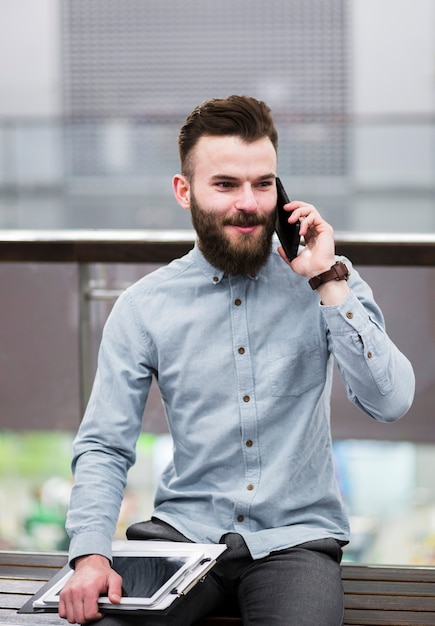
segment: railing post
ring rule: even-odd
[[[107,282],[104,272],[104,266],[100,264],[92,264],[79,262],[78,266],[79,284],[79,356],[80,404],[81,416],[83,416],[92,388],[95,371],[95,361],[94,357],[95,341],[94,331],[92,327],[92,315],[91,310],[92,302],[114,302],[120,295],[127,285],[111,289],[107,288]]]
[[[89,263],[78,263],[78,270],[79,292],[79,327],[78,331],[79,337],[79,370],[80,392],[80,405],[81,415],[83,416],[90,394],[92,385],[92,336],[91,323],[90,300],[88,296],[88,289],[90,282],[91,271]]]

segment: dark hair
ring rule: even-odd
[[[278,144],[278,134],[272,117],[270,108],[262,101],[244,95],[233,95],[222,99],[210,99],[195,108],[187,118],[181,128],[178,139],[179,154],[182,173],[190,179],[192,175],[192,154],[197,143],[202,136],[224,136],[228,135],[237,136],[249,143],[268,136],[277,152]]]

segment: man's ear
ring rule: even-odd
[[[173,190],[175,197],[177,201],[182,207],[186,209],[190,209],[190,183],[186,177],[180,174],[178,174],[173,177]]]

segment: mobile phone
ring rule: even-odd
[[[300,237],[299,233],[300,227],[299,219],[295,224],[289,224],[288,222],[291,212],[284,210],[283,206],[290,202],[280,179],[276,176],[277,196],[277,203],[275,229],[281,244],[289,261],[292,261],[297,255],[300,242]]]

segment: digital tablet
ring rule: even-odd
[[[125,610],[131,609],[150,608],[169,594],[180,595],[186,582],[197,570],[201,571],[204,565],[212,559],[206,556],[198,544],[174,543],[170,544],[159,542],[129,541],[122,544],[128,544],[128,549],[114,548],[112,568],[121,575],[123,582],[123,594],[120,604],[112,604],[107,596],[102,596],[99,601],[100,608],[108,610],[120,609]],[[70,569],[58,581],[33,603],[34,608],[58,607],[60,592],[74,572]]]

